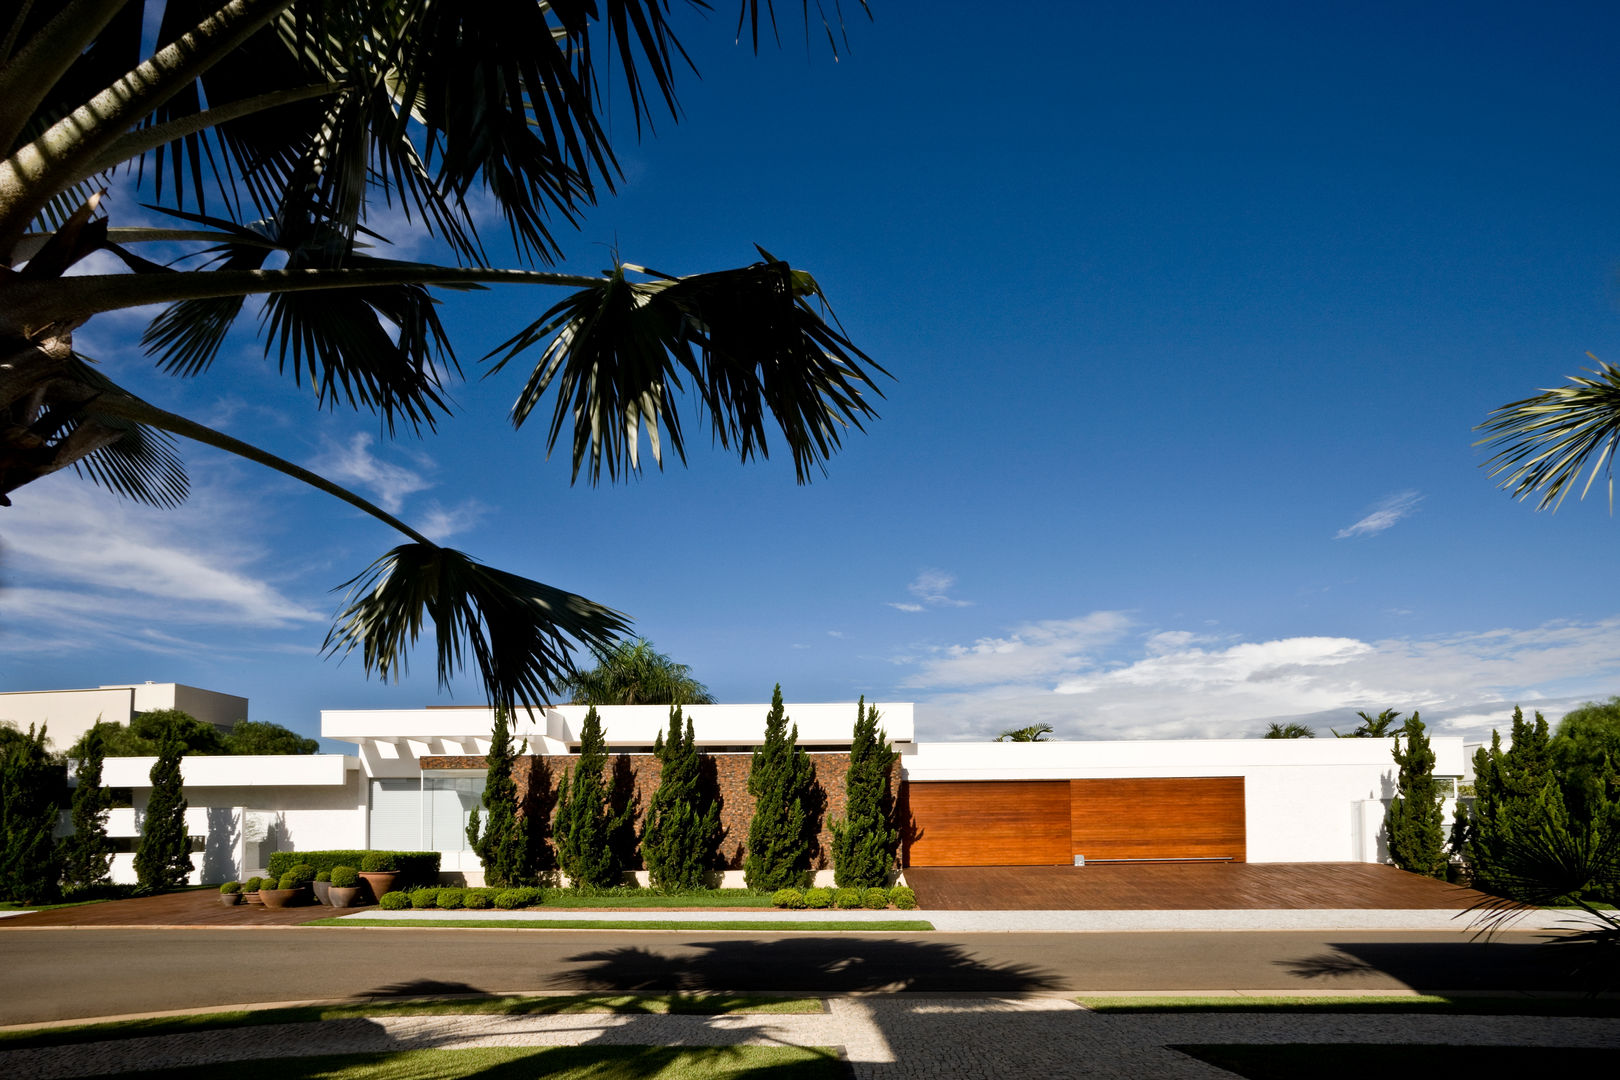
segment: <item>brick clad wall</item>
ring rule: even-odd
[[[745,753],[703,755],[703,781],[720,803],[721,840],[719,845],[720,869],[741,869],[754,802],[747,789],[752,754]],[[808,808],[819,829],[811,851],[812,869],[830,869],[832,835],[827,823],[844,816],[845,782],[850,756],[847,752],[809,754],[816,781],[814,804]],[[577,755],[519,756],[514,765],[514,778],[525,812],[549,821],[554,812],[560,778],[571,772]],[[632,798],[636,802],[632,828],[638,837],[662,768],[652,754],[619,754],[610,756],[609,772],[616,808]],[[483,756],[433,756],[420,759],[423,770],[485,768]],[[898,758],[892,772],[891,789],[898,797],[901,780]],[[555,848],[547,841],[551,865],[555,864]],[[635,841],[627,837],[620,840],[627,852]],[[630,859],[632,868],[641,868],[639,857]]]

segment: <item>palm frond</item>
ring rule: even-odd
[[[660,425],[676,455],[685,461],[685,440],[677,397],[683,388],[682,373],[691,378],[714,439],[744,460],[768,456],[767,415],[785,437],[801,484],[839,448],[842,429],[876,415],[865,391],[880,395],[872,375],[887,373],[820,316],[811,302],[826,303],[812,276],[766,256],[768,260],[738,269],[678,278],[661,275],[648,282],[631,282],[623,265],[596,284],[565,299],[488,355],[502,354],[492,372],[536,345],[542,353],[511,411],[515,426],[521,426],[554,384],[558,394],[546,443],[549,453],[572,418],[572,476],[576,480],[583,465],[592,484],[599,483],[604,465],[610,480],[639,471],[639,440],[645,426],[655,460],[662,465]]]
[[[482,565],[461,552],[417,542],[394,548],[349,582],[346,603],[323,646],[328,655],[346,655],[359,649],[366,673],[394,680],[407,670],[407,653],[430,624],[435,638],[438,681],[443,687],[472,660],[492,704],[504,708],[556,698],[576,671],[572,656],[574,644],[599,653],[630,628],[625,616],[577,595]]]
[[[1546,389],[1539,394],[1498,408],[1478,429],[1490,433],[1476,444],[1494,448],[1494,453],[1483,465],[1498,484],[1520,501],[1539,491],[1537,510],[1551,507],[1556,511],[1589,464],[1591,469],[1580,495],[1583,500],[1601,471],[1606,477],[1611,514],[1614,505],[1613,456],[1620,437],[1620,368],[1591,357],[1599,366],[1589,370],[1594,377],[1569,376],[1570,385]]]
[[[66,438],[79,424],[92,423],[119,436],[113,441],[101,446],[72,464],[75,471],[100,487],[149,506],[168,509],[183,503],[189,492],[189,477],[171,435],[157,428],[96,410],[93,401],[87,408],[64,420],[60,430],[52,433],[54,439]],[[119,391],[118,387],[98,370],[94,361],[75,353],[65,365],[65,373],[83,384],[101,391]]]

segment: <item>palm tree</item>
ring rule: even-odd
[[[1271,722],[1262,738],[1271,739],[1287,739],[1314,738],[1314,731],[1307,726],[1294,722],[1285,724],[1278,722]]]
[[[163,304],[141,341],[162,371],[185,378],[210,372],[250,296],[263,299],[259,334],[284,375],[309,383],[317,406],[375,414],[387,429],[432,430],[451,411],[443,375],[462,372],[430,289],[467,290],[502,284],[572,290],[486,357],[492,371],[528,364],[510,415],[521,427],[554,391],[546,447],[566,440],[574,479],[619,481],[639,472],[642,431],[660,468],[665,446],[684,462],[683,389],[714,440],[744,461],[767,455],[767,429],[779,430],[802,484],[839,448],[842,431],[872,417],[878,367],[831,321],[816,279],[765,252],[748,266],[678,277],[622,262],[601,276],[491,267],[468,202],[493,197],[516,249],[532,265],[556,260],[555,221],[573,224],[620,173],[599,114],[608,73],[622,79],[638,132],[660,104],[675,113],[674,69],[688,61],[659,0],[529,0],[66,0],[8,5],[0,20],[0,431],[0,507],[11,492],[68,466],[118,494],[163,508],[183,501],[189,486],[175,437],[216,447],[304,481],[366,512],[407,538],[356,576],[324,647],[330,655],[360,651],[366,673],[396,677],[420,633],[432,632],[441,684],[470,662],[496,707],[549,698],[573,671],[572,649],[607,650],[629,626],[627,617],[571,592],[480,564],[325,478],[126,391],[74,346],[74,330],[102,313]],[[455,265],[433,265],[377,255],[366,209],[381,197],[449,250]],[[100,204],[110,178],[145,166],[163,227],[114,227]],[[99,252],[114,257],[128,272],[69,276],[69,270]],[[741,0],[757,31],[758,0]],[[150,26],[160,46],[141,59]]]
[[[646,639],[623,641],[597,655],[597,666],[574,674],[566,683],[573,704],[598,705],[627,705],[650,704],[672,705],[711,704],[715,701],[705,685],[691,677],[690,668],[657,651]]]
[[[1364,711],[1358,711],[1357,716],[1363,721],[1357,728],[1348,733],[1342,734],[1335,729],[1330,729],[1336,738],[1381,738],[1390,737],[1397,733],[1395,729],[1400,721],[1400,714],[1395,709],[1385,709],[1375,717]]]
[[[1054,729],[1048,724],[1041,723],[1019,728],[1006,729],[996,737],[995,742],[1041,742],[1046,741],[1045,736],[1052,733]]]
[[[1568,386],[1551,388],[1493,411],[1479,429],[1490,434],[1476,444],[1496,448],[1484,465],[1493,477],[1501,477],[1498,484],[1520,501],[1539,491],[1538,511],[1550,507],[1555,511],[1578,482],[1588,463],[1592,466],[1579,496],[1584,499],[1601,470],[1606,477],[1611,514],[1614,505],[1613,460],[1620,433],[1620,370],[1588,353],[1598,368],[1589,370],[1593,378],[1570,376]]]

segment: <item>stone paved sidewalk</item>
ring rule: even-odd
[[[42,1080],[243,1060],[272,1049],[279,1056],[504,1046],[607,1045],[717,1046],[722,1045],[789,1045],[839,1047],[860,1080],[1084,1077],[1154,1077],[1201,1080],[1231,1075],[1167,1048],[1176,1043],[1267,1042],[1407,1042],[1556,1047],[1620,1047],[1620,1019],[1419,1015],[1376,1015],[1094,1014],[1065,999],[896,995],[828,999],[826,1013],[803,1015],[670,1016],[609,1014],[393,1017],[247,1028],[0,1053],[0,1075]]]

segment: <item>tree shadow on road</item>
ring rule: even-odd
[[[1294,978],[1317,982],[1342,980],[1346,986],[1368,978],[1396,978],[1414,991],[1543,991],[1588,992],[1602,988],[1602,965],[1591,963],[1596,945],[1554,937],[1561,947],[1548,949],[1546,943],[1475,939],[1450,942],[1409,942],[1399,941],[1331,943],[1331,952],[1273,962]]]

